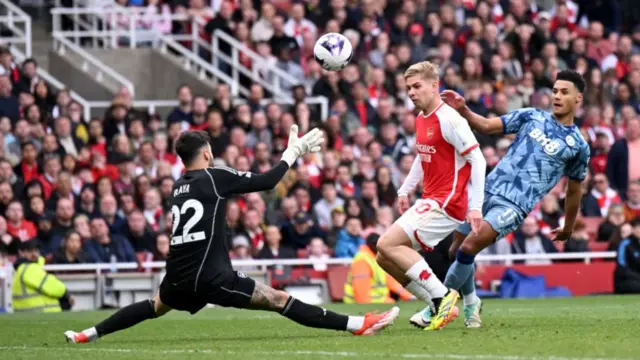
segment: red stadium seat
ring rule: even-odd
[[[608,251],[610,244],[607,242],[590,242],[589,245],[589,250],[593,252]]]
[[[346,281],[350,266],[333,266],[329,267],[327,275],[328,279],[329,294],[332,301],[342,301],[344,294],[344,285]]]
[[[597,217],[585,217],[581,219],[584,221],[586,227],[586,231],[588,232],[590,239],[590,241],[595,241],[597,236],[599,226],[603,220],[603,218]]]
[[[298,250],[297,251],[297,257],[301,259],[305,259],[308,258],[309,254],[307,250],[305,249],[300,249]]]

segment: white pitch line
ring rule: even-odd
[[[53,351],[57,350],[64,351],[90,352],[99,353],[130,353],[134,354],[138,353],[159,354],[200,354],[255,355],[270,356],[279,355],[283,356],[292,355],[323,356],[338,357],[365,357],[386,358],[390,356],[407,359],[444,359],[467,360],[633,360],[633,358],[615,358],[607,357],[603,358],[585,357],[541,356],[504,355],[490,354],[455,354],[399,353],[389,354],[346,351],[347,352],[335,351],[322,351],[308,350],[286,351],[252,351],[244,352],[213,350],[215,349],[172,349],[168,350],[111,348],[83,347],[74,346],[60,347],[18,346],[0,346],[0,350],[27,351]]]

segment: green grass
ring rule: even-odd
[[[305,328],[275,314],[218,308],[204,310],[194,316],[183,313],[171,313],[160,319],[148,321],[136,327],[108,336],[94,344],[72,345],[64,343],[63,332],[68,329],[81,330],[94,324],[111,313],[106,311],[81,313],[0,315],[0,359],[70,359],[137,359],[269,359],[479,359],[522,360],[545,359],[561,360],[570,359],[640,359],[640,297],[602,297],[532,300],[500,300],[486,301],[483,315],[484,329],[465,330],[461,317],[441,332],[427,332],[411,327],[407,319],[421,306],[417,303],[402,303],[400,318],[393,327],[375,337],[355,337],[346,333]],[[336,311],[360,314],[382,306],[336,305],[326,306]]]

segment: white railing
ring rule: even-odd
[[[68,89],[64,84],[45,70],[39,67],[38,66],[36,71],[38,76],[42,79],[49,85],[58,90]],[[88,120],[91,118],[90,105],[88,101],[73,90],[69,90],[69,94],[71,98],[77,102],[83,107],[83,111],[84,119]],[[16,62],[21,63],[26,60],[27,56],[18,49],[13,46],[10,50]]]
[[[133,107],[139,109],[146,109],[150,114],[155,113],[158,108],[173,108],[179,105],[179,100],[134,100],[132,104]],[[309,97],[305,99],[305,103],[311,106],[318,105],[321,110],[321,118],[326,119],[328,115],[328,99],[325,97]],[[112,105],[112,101],[87,101],[83,106],[85,106],[90,110],[95,109],[107,109]],[[281,99],[261,99],[261,105],[265,106],[273,102],[280,104],[293,104],[293,101],[289,101]],[[233,103],[235,105],[246,103],[246,100],[239,98],[234,98]]]
[[[21,9],[9,1],[7,0],[0,0],[0,23],[9,29],[14,35],[10,37],[0,37],[0,44],[5,45],[9,44],[13,46],[21,45],[23,48],[22,53],[31,58],[32,52],[31,18]],[[23,28],[18,25],[22,24]]]
[[[539,254],[516,254],[494,255],[480,255],[476,257],[476,262],[510,262],[532,260],[582,260],[588,264],[594,259],[614,259],[617,252],[609,251],[607,252],[591,252],[569,253]],[[141,264],[135,263],[119,263],[111,264],[107,263],[95,264],[50,265],[45,265],[45,270],[54,272],[59,271],[93,271],[99,273],[103,271],[118,270],[135,270],[140,268],[153,269],[165,269],[165,261],[156,261],[154,262],[146,262]],[[343,258],[331,258],[329,259],[287,259],[265,260],[232,260],[233,267],[250,267],[261,268],[265,271],[268,266],[296,266],[322,264],[333,265],[350,265],[353,259]]]
[[[54,31],[52,36],[54,41],[54,49],[62,56],[64,56],[68,50],[74,53],[81,59],[80,67],[86,74],[90,71],[94,73],[96,81],[102,83],[107,78],[116,83],[118,87],[126,87],[134,96],[135,92],[135,88],[132,82],[122,75],[86,51],[63,36]]]
[[[135,8],[123,7],[113,2],[107,2],[104,7],[55,8],[51,11],[53,18],[54,34],[74,40],[76,44],[80,44],[80,38],[90,39],[94,47],[116,48],[120,46],[120,40],[127,40],[128,46],[132,48],[151,45],[162,48],[168,47],[185,59],[185,64],[195,65],[200,74],[210,74],[230,85],[233,96],[247,95],[250,91],[239,82],[241,76],[247,76],[273,94],[275,98],[292,100],[290,92],[282,89],[302,83],[302,79],[296,79],[287,72],[269,65],[267,60],[231,36],[218,30],[214,32],[211,43],[201,38],[199,30],[205,25],[201,18],[193,18],[185,14],[172,14],[168,16],[162,14],[150,15],[143,14],[144,8]],[[164,34],[152,29],[145,29],[138,26],[143,18],[147,21],[171,20],[191,23],[191,32],[184,34]],[[59,27],[62,17],[67,17],[73,20],[73,30],[64,31]],[[212,61],[202,61],[210,66],[206,66],[194,58],[202,60],[199,51],[201,50],[212,54]],[[249,57],[252,62],[252,69],[247,68],[240,61],[240,54]],[[230,56],[219,51],[221,43],[229,45],[231,49]],[[230,76],[220,70],[219,64],[226,64],[231,70]],[[189,48],[185,47],[181,42],[190,42]],[[267,76],[260,76],[261,72]]]
[[[220,30],[214,30],[210,51],[216,55],[212,57],[214,67],[218,67],[221,60],[227,65],[231,67],[232,77],[235,83],[239,83],[241,74],[248,77],[257,82],[266,89],[274,94],[276,98],[291,98],[290,92],[283,89],[282,85],[287,84],[288,88],[300,84],[302,79],[297,79],[288,73],[272,65],[268,64],[267,60],[231,36]],[[252,68],[250,69],[240,63],[240,54],[249,57],[252,63]],[[222,41],[231,47],[231,56],[229,56],[219,49]]]
[[[6,13],[0,17],[0,23],[12,31],[17,36],[8,38],[0,38],[0,44],[5,42],[11,44],[10,50],[16,62],[20,64],[32,55],[32,44],[31,40],[32,30],[31,28],[32,24],[30,16],[22,10],[7,0],[0,0],[0,9],[4,9]],[[40,67],[37,67],[37,75],[51,86],[58,90],[66,89],[65,85],[56,78]],[[90,111],[87,100],[82,97],[74,91],[69,92],[72,99],[78,102],[83,108],[85,119],[89,119]],[[17,28],[15,23],[24,23],[24,29]],[[23,49],[16,45],[23,44]]]

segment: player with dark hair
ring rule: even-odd
[[[244,274],[233,270],[229,255],[228,241],[224,240],[226,199],[234,194],[248,193],[272,189],[302,154],[319,151],[324,140],[321,130],[315,129],[298,139],[298,125],[292,125],[287,146],[278,165],[263,174],[240,172],[227,167],[214,167],[209,136],[203,131],[191,131],[183,133],[177,141],[176,150],[186,167],[186,173],[173,185],[173,195],[170,202],[173,216],[173,227],[169,254],[166,264],[166,274],[159,288],[159,293],[150,300],[146,300],[126,306],[95,326],[78,333],[71,331],[64,332],[67,341],[74,343],[87,343],[114,332],[125,329],[146,320],[161,316],[173,309],[185,311],[195,314],[209,303],[227,307],[273,311],[305,326],[351,332],[355,335],[371,335],[392,324],[399,312],[397,306],[381,314],[367,314],[363,316],[347,316],[301,302],[288,294],[255,281]]]
[[[520,109],[496,118],[486,118],[472,112],[465,104],[464,98],[452,91],[443,92],[442,99],[458,111],[469,123],[473,129],[488,134],[518,134],[504,157],[487,177],[483,207],[484,220],[478,232],[473,232],[467,222],[458,227],[449,253],[457,258],[447,273],[444,284],[448,287],[459,291],[451,291],[442,301],[436,316],[432,321],[436,327],[445,321],[449,313],[453,311],[460,292],[464,299],[465,324],[473,329],[481,326],[480,314],[481,302],[475,292],[474,259],[479,252],[493,243],[498,237],[502,237],[515,230],[539,201],[546,194],[566,175],[569,179],[566,192],[564,227],[553,230],[555,240],[564,241],[570,238],[580,206],[581,194],[581,184],[586,178],[590,155],[589,146],[574,123],[577,108],[583,99],[585,81],[579,73],[571,70],[565,70],[558,73],[553,89],[552,107],[553,114],[533,108]]]

